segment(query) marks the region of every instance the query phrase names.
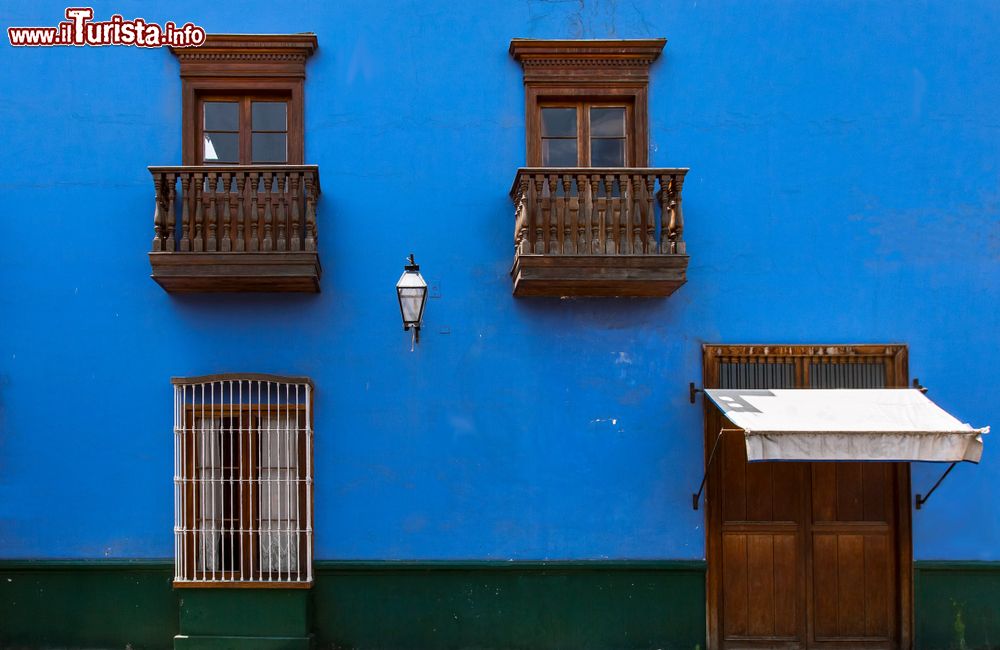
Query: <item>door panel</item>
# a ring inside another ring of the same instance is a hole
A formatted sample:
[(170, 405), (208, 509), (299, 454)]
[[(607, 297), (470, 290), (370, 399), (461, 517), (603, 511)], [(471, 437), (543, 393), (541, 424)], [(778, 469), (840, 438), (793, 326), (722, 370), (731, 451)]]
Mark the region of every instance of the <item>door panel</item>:
[(891, 635), (890, 596), (892, 578), (889, 559), (891, 550), (885, 535), (837, 534), (817, 533), (813, 535), (813, 571), (815, 636), (818, 641), (888, 641)]
[[(899, 577), (909, 570), (909, 530), (908, 507), (907, 466), (887, 463), (748, 463), (742, 434), (722, 434), (716, 460), (710, 465), (707, 494), (709, 581), (709, 645), (713, 648), (822, 648), (826, 647), (909, 648), (909, 584)], [(898, 346), (853, 346), (846, 348), (787, 346), (772, 349), (705, 346), (705, 386), (729, 388), (779, 388), (812, 387), (835, 388), (905, 386), (905, 348)], [(734, 428), (712, 405), (706, 406), (706, 453), (723, 427)], [(905, 535), (899, 535), (901, 519)]]
[(725, 574), (724, 605), (727, 611), (725, 636), (729, 638), (745, 639), (758, 638), (794, 640), (797, 630), (797, 618), (798, 564), (798, 545), (795, 534), (778, 534), (726, 533), (723, 539), (723, 563), (726, 568)]

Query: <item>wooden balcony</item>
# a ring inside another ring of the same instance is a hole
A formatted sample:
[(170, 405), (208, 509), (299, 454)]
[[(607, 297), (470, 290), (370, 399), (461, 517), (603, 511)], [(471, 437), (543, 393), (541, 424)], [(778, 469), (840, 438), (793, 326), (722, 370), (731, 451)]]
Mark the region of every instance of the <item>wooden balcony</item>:
[(511, 271), (515, 296), (618, 296), (645, 297), (668, 296), (685, 283), (688, 258), (683, 237), (682, 188), (687, 168), (520, 168), (510, 192), (516, 207), (514, 264)]
[(318, 292), (321, 269), (317, 248), (316, 204), (320, 193), (319, 168), (313, 165), (241, 165), (237, 166), (202, 166), (150, 167), (155, 190), (154, 237), (149, 255), (153, 279), (169, 292)]

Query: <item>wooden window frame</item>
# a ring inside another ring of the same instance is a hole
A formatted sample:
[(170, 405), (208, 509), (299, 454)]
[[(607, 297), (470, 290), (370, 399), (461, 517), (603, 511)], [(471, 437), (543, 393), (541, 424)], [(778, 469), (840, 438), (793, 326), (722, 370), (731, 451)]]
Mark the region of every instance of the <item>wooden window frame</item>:
[[(542, 167), (541, 136), (541, 108), (561, 103), (576, 104), (580, 103), (617, 104), (632, 107), (626, 128), (626, 167), (648, 167), (649, 132), (648, 97), (649, 66), (659, 57), (666, 39), (618, 40), (551, 40), (513, 39), (510, 45), (510, 53), (522, 66), (524, 72), (525, 104), (526, 158), (527, 166)], [(588, 136), (586, 156), (578, 156), (578, 162), (590, 160)], [(583, 147), (582, 138), (577, 147)]]
[(583, 98), (572, 101), (562, 97), (549, 101), (539, 97), (536, 115), (538, 120), (537, 137), (539, 167), (542, 162), (542, 148), (543, 136), (541, 126), (541, 110), (549, 108), (577, 108), (577, 167), (591, 167), (592, 147), (592, 139), (590, 127), (590, 108), (625, 108), (625, 158), (623, 167), (633, 167), (632, 161), (637, 160), (633, 148), (639, 140), (635, 137), (634, 128), (636, 110), (630, 100), (617, 101)]
[[(717, 388), (720, 384), (719, 370), (721, 358), (742, 358), (750, 361), (777, 357), (796, 360), (795, 381), (798, 386), (809, 385), (809, 360), (850, 358), (862, 361), (880, 360), (886, 367), (886, 388), (904, 388), (908, 387), (908, 347), (904, 344), (810, 345), (750, 345), (704, 344), (702, 348), (703, 388)], [(720, 605), (718, 600), (722, 592), (720, 563), (722, 551), (716, 541), (716, 532), (722, 528), (721, 504), (713, 493), (721, 483), (722, 464), (717, 460), (710, 464), (711, 452), (719, 432), (710, 430), (710, 411), (717, 408), (703, 396), (703, 462), (706, 469), (707, 482), (705, 488), (706, 615), (706, 631), (709, 648), (719, 648), (721, 636)], [(895, 480), (898, 496), (894, 515), (897, 523), (896, 551), (899, 563), (898, 571), (899, 605), (897, 622), (899, 648), (911, 648), (913, 636), (912, 525), (910, 471), (910, 463), (898, 463)], [(811, 642), (807, 636), (803, 643)]]
[[(303, 137), (300, 120), (296, 120), (294, 131), (291, 116), (293, 108), (291, 95), (278, 93), (268, 94), (253, 92), (242, 94), (215, 94), (208, 92), (197, 94), (194, 116), (194, 132), (192, 145), (195, 150), (195, 159), (198, 165), (223, 166), (259, 164), (264, 165), (289, 164), (302, 164)], [(239, 104), (239, 127), (237, 132), (239, 139), (239, 161), (235, 163), (212, 163), (204, 161), (204, 105), (209, 102), (229, 102)], [(254, 163), (252, 156), (252, 137), (255, 133), (276, 131), (253, 131), (252, 106), (254, 102), (281, 102), (286, 104), (286, 147), (286, 161), (282, 163), (274, 162), (266, 162)], [(299, 162), (292, 163), (293, 152)], [(299, 114), (302, 108), (296, 107)]]
[(304, 90), (306, 61), (317, 48), (317, 40), (314, 34), (244, 35), (210, 34), (203, 45), (196, 48), (176, 48), (172, 50), (179, 60), (182, 83), (182, 157), (184, 165), (200, 165), (202, 152), (201, 132), (202, 126), (201, 102), (210, 97), (287, 97), (288, 156), (286, 164), (301, 165), (304, 160)]

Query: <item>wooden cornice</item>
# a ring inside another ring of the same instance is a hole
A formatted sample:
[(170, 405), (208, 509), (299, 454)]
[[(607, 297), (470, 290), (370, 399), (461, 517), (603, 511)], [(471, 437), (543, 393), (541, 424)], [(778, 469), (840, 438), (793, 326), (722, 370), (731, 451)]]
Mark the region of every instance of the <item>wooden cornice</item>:
[(170, 48), (181, 64), (181, 77), (305, 77), (305, 62), (318, 46), (317, 37), (312, 33), (296, 34), (209, 34), (202, 46), (187, 48)]
[(648, 83), (649, 67), (660, 55), (667, 39), (610, 40), (559, 40), (513, 39), (510, 44), (509, 52), (523, 67), (525, 84), (550, 82)]

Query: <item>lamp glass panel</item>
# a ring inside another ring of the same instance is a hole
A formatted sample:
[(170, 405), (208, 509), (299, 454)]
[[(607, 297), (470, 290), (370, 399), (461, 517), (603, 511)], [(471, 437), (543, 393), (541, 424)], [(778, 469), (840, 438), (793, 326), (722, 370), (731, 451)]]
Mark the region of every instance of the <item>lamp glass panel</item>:
[(396, 285), (402, 316), (405, 323), (419, 323), (421, 318), (426, 298), (427, 284), (419, 272), (406, 271), (401, 276)]
[(399, 288), (399, 297), (403, 318), (406, 323), (418, 323), (420, 319), (426, 293), (426, 288), (414, 287), (416, 288)]

